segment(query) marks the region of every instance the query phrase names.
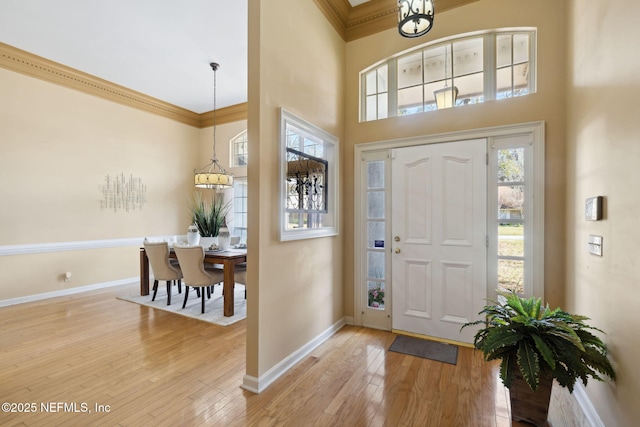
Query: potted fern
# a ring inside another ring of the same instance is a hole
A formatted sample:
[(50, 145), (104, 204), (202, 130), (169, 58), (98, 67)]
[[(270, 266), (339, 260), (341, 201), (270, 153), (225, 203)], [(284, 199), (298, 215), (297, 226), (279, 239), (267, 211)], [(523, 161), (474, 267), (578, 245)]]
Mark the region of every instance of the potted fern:
[(575, 382), (580, 378), (585, 386), (589, 377), (601, 381), (603, 375), (615, 380), (615, 372), (607, 356), (607, 348), (603, 341), (590, 332), (601, 330), (586, 324), (587, 317), (568, 313), (558, 308), (551, 310), (548, 305), (543, 307), (540, 298), (524, 298), (513, 292), (501, 293), (504, 302), (491, 301), (479, 314), (486, 314), (486, 321), (469, 322), (462, 326), (485, 325), (475, 335), (474, 346), (483, 352), (486, 360), (501, 360), (500, 376), (504, 384), (510, 391), (512, 419), (545, 426), (548, 410), (553, 379), (573, 393)]
[(226, 217), (230, 209), (230, 203), (224, 203), (224, 198), (222, 194), (214, 193), (209, 201), (203, 200), (201, 193), (196, 193), (193, 201), (190, 207), (193, 223), (197, 228), (201, 238), (201, 244), (208, 247), (215, 243), (213, 238), (217, 238), (221, 227), (226, 226)]

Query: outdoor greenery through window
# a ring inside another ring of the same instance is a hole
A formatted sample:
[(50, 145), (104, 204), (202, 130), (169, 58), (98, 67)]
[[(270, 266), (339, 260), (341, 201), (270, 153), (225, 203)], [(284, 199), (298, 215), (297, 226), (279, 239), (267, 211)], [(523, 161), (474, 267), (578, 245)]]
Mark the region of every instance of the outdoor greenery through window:
[(460, 36), (453, 40), (432, 43), (396, 57), (363, 71), (361, 75), (362, 100), (361, 105), (361, 121), (369, 121), (448, 108), (525, 95), (535, 92), (534, 60), (535, 56), (535, 29), (524, 29), (520, 31), (504, 31)]
[(498, 161), (498, 255), (498, 285), (501, 290), (515, 291), (519, 294), (524, 294), (525, 272), (525, 229), (526, 225), (525, 218), (525, 191), (524, 148), (497, 149)]

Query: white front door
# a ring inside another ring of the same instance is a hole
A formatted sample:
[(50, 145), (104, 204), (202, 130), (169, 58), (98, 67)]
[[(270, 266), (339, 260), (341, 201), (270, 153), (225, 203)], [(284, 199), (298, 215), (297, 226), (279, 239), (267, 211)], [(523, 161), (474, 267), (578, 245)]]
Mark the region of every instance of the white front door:
[(478, 319), (478, 313), (486, 303), (486, 265), (487, 247), (486, 214), (487, 182), (486, 139), (423, 145), (392, 150), (392, 205), (391, 210), (392, 250), (392, 326), (394, 330), (433, 337), (448, 341), (472, 343), (475, 330), (468, 328), (460, 332), (461, 326), (466, 322)]

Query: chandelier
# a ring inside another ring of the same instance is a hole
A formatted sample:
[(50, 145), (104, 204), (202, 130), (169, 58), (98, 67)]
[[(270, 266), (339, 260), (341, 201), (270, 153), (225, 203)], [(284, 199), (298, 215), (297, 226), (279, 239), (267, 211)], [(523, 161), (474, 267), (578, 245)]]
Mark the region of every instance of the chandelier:
[(220, 164), (216, 155), (216, 79), (217, 71), (219, 67), (219, 63), (209, 63), (214, 72), (214, 94), (213, 127), (213, 156), (210, 163), (199, 170), (194, 170), (194, 175), (195, 187), (211, 189), (223, 189), (233, 187), (234, 178), (232, 174), (227, 172)]
[(399, 0), (398, 4), (399, 18), (398, 28), (400, 35), (410, 38), (414, 38), (419, 37), (425, 34), (432, 28), (434, 17), (434, 9), (433, 0)]

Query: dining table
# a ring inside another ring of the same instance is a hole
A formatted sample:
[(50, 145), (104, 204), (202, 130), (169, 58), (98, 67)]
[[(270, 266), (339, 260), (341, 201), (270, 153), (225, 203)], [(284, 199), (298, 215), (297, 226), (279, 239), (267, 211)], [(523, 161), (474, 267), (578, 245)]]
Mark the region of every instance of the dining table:
[[(223, 293), (224, 297), (223, 304), (223, 312), (224, 316), (229, 317), (234, 315), (234, 300), (235, 268), (236, 264), (246, 263), (247, 259), (247, 252), (246, 248), (241, 249), (232, 248), (227, 250), (205, 250), (204, 263), (223, 265), (223, 273), (224, 277), (223, 284)], [(140, 250), (140, 295), (144, 296), (149, 295), (149, 278), (150, 274), (149, 261), (143, 246)], [(176, 258), (175, 253), (171, 247), (169, 257)]]

